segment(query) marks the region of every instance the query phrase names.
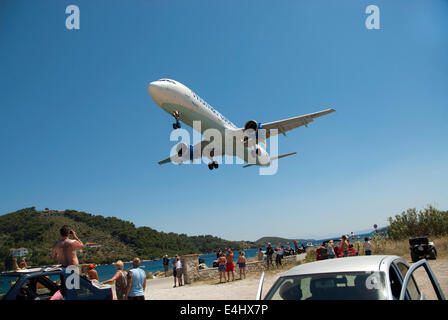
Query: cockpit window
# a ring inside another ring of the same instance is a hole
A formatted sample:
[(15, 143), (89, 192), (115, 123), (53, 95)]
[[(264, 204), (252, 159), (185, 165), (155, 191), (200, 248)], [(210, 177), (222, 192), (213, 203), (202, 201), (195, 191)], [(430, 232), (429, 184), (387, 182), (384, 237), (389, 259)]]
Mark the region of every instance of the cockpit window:
[(159, 81), (169, 82), (170, 83), (175, 84), (177, 83), (169, 79), (161, 79), (157, 81)]

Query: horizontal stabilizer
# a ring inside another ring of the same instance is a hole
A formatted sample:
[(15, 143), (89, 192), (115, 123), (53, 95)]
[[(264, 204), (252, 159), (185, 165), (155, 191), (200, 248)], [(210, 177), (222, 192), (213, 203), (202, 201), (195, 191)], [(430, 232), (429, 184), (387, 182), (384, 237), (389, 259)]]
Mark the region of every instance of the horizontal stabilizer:
[[(290, 153), (271, 158), (271, 161), (280, 159), (286, 157), (297, 154), (297, 152), (294, 152)], [(248, 165), (244, 165), (243, 168), (246, 168), (254, 165), (256, 164), (246, 164)]]
[(163, 160), (158, 162), (159, 165), (161, 165), (171, 162), (171, 158), (170, 157)]
[(298, 152), (293, 152), (291, 153), (290, 153), (278, 156), (279, 157), (272, 157), (271, 160), (275, 160), (283, 158), (289, 156), (294, 155)]

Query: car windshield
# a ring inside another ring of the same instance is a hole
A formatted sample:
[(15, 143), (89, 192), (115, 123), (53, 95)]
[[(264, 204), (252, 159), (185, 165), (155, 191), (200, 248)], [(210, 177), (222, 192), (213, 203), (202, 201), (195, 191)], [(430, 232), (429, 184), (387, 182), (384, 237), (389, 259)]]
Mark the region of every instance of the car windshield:
[(387, 296), (387, 291), (385, 285), (385, 276), (384, 272), (344, 272), (342, 273), (334, 273), (312, 274), (283, 277), (279, 278), (265, 297), (266, 300), (385, 300)]
[(19, 278), (18, 276), (0, 275), (0, 300), (4, 298), (4, 297), (15, 284)]

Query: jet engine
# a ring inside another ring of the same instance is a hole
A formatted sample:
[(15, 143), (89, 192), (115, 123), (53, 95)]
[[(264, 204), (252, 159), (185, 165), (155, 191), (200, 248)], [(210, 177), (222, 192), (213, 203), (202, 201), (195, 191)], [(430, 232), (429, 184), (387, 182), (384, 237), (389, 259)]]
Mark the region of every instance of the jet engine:
[(256, 139), (256, 143), (260, 142), (265, 141), (265, 136), (264, 131), (260, 133), (260, 129), (263, 129), (259, 123), (257, 121), (253, 120), (248, 120), (250, 121), (247, 121), (244, 127), (244, 142), (247, 143), (249, 139)]
[(189, 146), (182, 142), (176, 146), (176, 150), (177, 156), (174, 162), (179, 163), (190, 160), (192, 161), (193, 159), (194, 153), (194, 149), (192, 145)]
[(256, 131), (260, 128), (259, 127), (258, 123), (254, 120), (250, 120), (247, 122), (246, 123), (244, 127), (244, 131), (251, 129), (255, 131)]

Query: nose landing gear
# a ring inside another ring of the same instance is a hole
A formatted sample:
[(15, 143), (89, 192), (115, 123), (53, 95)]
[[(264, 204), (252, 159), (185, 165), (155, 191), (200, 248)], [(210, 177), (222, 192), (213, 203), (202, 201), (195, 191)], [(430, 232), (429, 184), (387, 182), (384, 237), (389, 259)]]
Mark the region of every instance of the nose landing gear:
[(173, 128), (174, 130), (177, 129), (181, 128), (181, 125), (179, 121), (179, 113), (178, 111), (174, 111), (172, 114), (173, 116), (176, 120), (177, 121), (173, 124)]

